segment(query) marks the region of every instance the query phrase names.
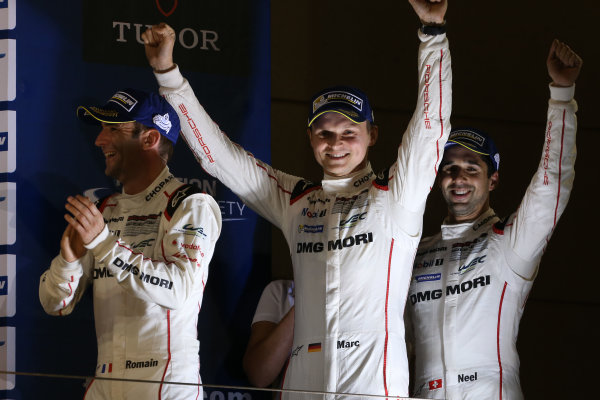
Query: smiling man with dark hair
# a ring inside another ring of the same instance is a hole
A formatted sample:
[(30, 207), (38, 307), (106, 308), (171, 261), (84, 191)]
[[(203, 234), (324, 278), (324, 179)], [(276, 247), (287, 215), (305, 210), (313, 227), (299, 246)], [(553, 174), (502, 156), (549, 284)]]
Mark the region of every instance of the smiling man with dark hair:
[[(208, 274), (208, 268), (221, 227), (221, 212), (214, 199), (191, 186), (182, 184), (170, 172), (166, 164), (179, 133), (179, 119), (173, 109), (160, 95), (131, 89), (124, 89), (115, 93), (104, 106), (82, 106), (78, 108), (78, 118), (102, 127), (95, 141), (105, 156), (105, 173), (122, 184), (123, 190), (93, 204), (87, 197), (79, 195), (67, 197), (65, 220), (69, 223), (60, 242), (60, 253), (41, 277), (39, 291), (41, 303), (47, 314), (64, 316), (70, 314), (89, 285), (93, 287), (94, 312), (98, 351), (97, 377), (113, 378), (117, 380), (94, 380), (87, 388), (85, 399), (175, 399), (202, 398), (201, 386), (167, 384), (171, 382), (200, 383), (197, 331), (197, 318)], [(155, 383), (144, 383), (137, 380), (147, 380)]]
[(423, 239), (418, 249), (406, 308), (407, 334), (412, 340), (415, 357), (414, 396), (444, 399), (522, 399), (519, 377), (519, 361), (516, 344), (519, 322), (543, 253), (559, 218), (567, 205), (574, 177), (576, 117), (577, 104), (574, 99), (574, 86), (582, 64), (581, 59), (565, 44), (554, 40), (547, 59), (547, 67), (551, 79), (548, 118), (542, 155), (538, 168), (517, 211), (506, 219), (500, 219), (490, 207), (490, 192), (496, 188), (499, 180), (500, 155), (492, 139), (484, 132), (469, 128), (452, 130), (448, 140), (437, 180), (448, 207), (448, 215), (437, 235)]

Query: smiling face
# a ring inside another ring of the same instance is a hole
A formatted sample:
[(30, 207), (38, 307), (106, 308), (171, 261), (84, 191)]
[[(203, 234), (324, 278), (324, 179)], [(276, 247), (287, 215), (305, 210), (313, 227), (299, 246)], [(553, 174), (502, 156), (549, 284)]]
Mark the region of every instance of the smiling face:
[(308, 131), (309, 140), (316, 160), (322, 167), (326, 174), (338, 177), (344, 177), (365, 167), (367, 163), (368, 148), (374, 144), (377, 138), (377, 126), (371, 126), (370, 132), (366, 121), (358, 124), (335, 112), (327, 112), (314, 121)]
[(442, 194), (448, 206), (449, 218), (449, 223), (456, 223), (472, 221), (489, 209), (489, 193), (497, 186), (498, 178), (497, 170), (488, 177), (488, 168), (487, 164), (480, 155), (459, 145), (455, 145), (445, 150), (438, 178)]
[(136, 171), (144, 163), (140, 163), (142, 150), (141, 139), (141, 135), (136, 135), (136, 128), (133, 122), (117, 123), (112, 124), (102, 123), (102, 128), (95, 141), (95, 145), (100, 147), (105, 157), (106, 166), (105, 173), (106, 175), (118, 180), (124, 185), (128, 182), (128, 177), (136, 175)]

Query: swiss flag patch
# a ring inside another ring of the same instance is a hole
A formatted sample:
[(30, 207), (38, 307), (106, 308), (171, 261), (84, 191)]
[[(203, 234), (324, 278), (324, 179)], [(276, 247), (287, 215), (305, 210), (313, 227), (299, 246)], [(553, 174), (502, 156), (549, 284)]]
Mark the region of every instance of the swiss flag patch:
[(429, 390), (435, 390), (441, 388), (442, 388), (442, 379), (436, 379), (438, 380), (433, 380), (429, 382)]

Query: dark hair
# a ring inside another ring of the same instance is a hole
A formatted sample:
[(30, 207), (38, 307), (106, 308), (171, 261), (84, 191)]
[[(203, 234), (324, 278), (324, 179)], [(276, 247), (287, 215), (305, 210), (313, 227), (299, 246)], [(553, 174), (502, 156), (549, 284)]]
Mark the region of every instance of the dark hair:
[(487, 166), (487, 177), (490, 178), (493, 173), (496, 172), (494, 165), (492, 162), (492, 161), (489, 156), (481, 155), (480, 156), (481, 158)]
[[(172, 142), (161, 134), (160, 136), (159, 149), (159, 154), (167, 163), (171, 158), (173, 153), (174, 147)], [(154, 128), (148, 127), (138, 121), (134, 121), (134, 129), (132, 135), (133, 138), (137, 138), (141, 133)]]

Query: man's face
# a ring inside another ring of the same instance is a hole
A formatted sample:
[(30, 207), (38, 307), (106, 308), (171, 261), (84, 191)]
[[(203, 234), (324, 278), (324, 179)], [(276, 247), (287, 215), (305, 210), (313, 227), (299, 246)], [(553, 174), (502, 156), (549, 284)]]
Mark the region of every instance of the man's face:
[(127, 177), (132, 175), (140, 165), (141, 144), (140, 141), (141, 136), (134, 138), (135, 125), (132, 121), (125, 123), (116, 123), (112, 124), (102, 123), (102, 129), (95, 141), (95, 145), (100, 147), (105, 157), (106, 166), (105, 173), (106, 175), (118, 180), (123, 184), (127, 181)]
[(358, 124), (335, 112), (328, 112), (319, 117), (308, 130), (308, 135), (316, 160), (322, 167), (325, 173), (332, 176), (343, 177), (348, 175), (365, 167), (367, 160), (368, 147), (374, 144), (377, 138), (377, 130), (374, 125), (369, 133), (366, 121)]
[(489, 208), (489, 192), (496, 187), (498, 179), (498, 172), (496, 171), (488, 178), (488, 167), (480, 155), (459, 145), (455, 145), (445, 150), (438, 177), (441, 190), (448, 207), (450, 222), (454, 223), (471, 221), (475, 219)]

